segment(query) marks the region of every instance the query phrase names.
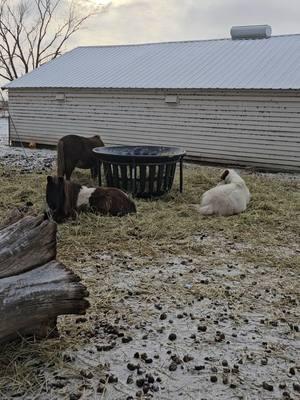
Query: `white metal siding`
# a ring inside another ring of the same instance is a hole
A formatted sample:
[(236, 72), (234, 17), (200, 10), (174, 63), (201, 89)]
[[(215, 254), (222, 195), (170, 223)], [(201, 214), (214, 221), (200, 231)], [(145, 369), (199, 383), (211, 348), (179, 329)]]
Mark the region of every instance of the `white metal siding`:
[[(177, 91), (179, 104), (165, 104), (166, 92), (158, 90), (116, 91), (68, 89), (64, 91), (45, 89), (33, 89), (29, 90), (11, 89), (9, 93), (9, 105), (12, 118), (11, 133), (13, 140), (55, 145), (60, 137), (69, 134), (87, 135), (100, 134), (106, 145), (129, 144), (133, 145), (144, 144), (155, 144), (179, 146), (185, 149), (190, 157), (199, 161), (226, 164), (236, 164), (268, 168), (300, 171), (300, 92), (296, 91), (283, 92), (266, 91)], [(64, 92), (66, 96), (65, 103), (56, 99), (56, 93)], [(17, 134), (14, 129), (14, 124), (17, 129)]]

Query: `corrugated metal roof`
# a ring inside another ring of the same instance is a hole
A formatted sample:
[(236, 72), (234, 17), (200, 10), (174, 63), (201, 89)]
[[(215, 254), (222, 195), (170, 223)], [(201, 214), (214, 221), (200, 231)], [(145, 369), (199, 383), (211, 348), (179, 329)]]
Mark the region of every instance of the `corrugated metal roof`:
[(5, 88), (43, 88), (50, 87), (61, 88), (65, 87), (76, 88), (144, 88), (187, 89), (300, 89), (300, 35), (273, 36), (268, 39), (244, 40), (234, 40), (228, 39), (182, 42), (159, 43), (136, 45), (87, 47), (79, 47), (73, 50), (8, 84)]

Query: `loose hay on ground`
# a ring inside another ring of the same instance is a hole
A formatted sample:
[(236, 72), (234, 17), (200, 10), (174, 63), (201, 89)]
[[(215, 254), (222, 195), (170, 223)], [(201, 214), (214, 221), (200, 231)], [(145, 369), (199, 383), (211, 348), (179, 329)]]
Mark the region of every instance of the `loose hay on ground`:
[[(78, 219), (59, 226), (58, 258), (82, 277), (90, 292), (91, 307), (85, 321), (75, 324), (76, 317), (62, 317), (59, 322), (62, 339), (21, 345), (9, 346), (0, 356), (0, 389), (6, 387), (13, 393), (20, 390), (35, 394), (48, 386), (48, 376), (53, 376), (55, 371), (68, 374), (72, 368), (74, 376), (80, 372), (80, 365), (65, 365), (63, 353), (82, 352), (91, 340), (98, 340), (95, 326), (103, 321), (114, 324), (117, 314), (126, 327), (141, 324), (155, 316), (154, 303), (159, 301), (171, 308), (179, 304), (188, 304), (204, 295), (208, 298), (223, 301), (228, 299), (228, 290), (218, 282), (206, 281), (206, 277), (200, 274), (208, 268), (213, 272), (233, 258), (236, 264), (259, 267), (268, 267), (294, 269), (298, 274), (300, 262), (298, 229), (300, 212), (299, 179), (281, 179), (253, 174), (244, 174), (253, 198), (246, 213), (228, 218), (206, 218), (199, 215), (194, 206), (199, 203), (203, 192), (216, 184), (220, 173), (220, 169), (186, 166), (184, 194), (178, 192), (178, 176), (171, 193), (159, 200), (151, 201), (137, 200), (138, 214), (120, 218), (116, 218), (82, 214)], [(45, 206), (46, 175), (36, 174), (22, 174), (2, 169), (1, 174), (0, 218), (4, 218), (9, 209), (31, 201), (36, 212), (41, 212)], [(246, 312), (255, 299), (255, 286), (250, 282), (245, 286), (236, 277), (228, 278), (234, 289), (230, 294), (232, 301), (237, 302), (244, 295), (244, 301), (241, 305), (240, 313)], [(88, 174), (76, 173), (74, 178), (91, 185)], [(290, 282), (284, 290), (292, 296), (296, 294), (297, 288)], [(99, 380), (103, 370), (93, 367), (93, 372)], [(260, 283), (262, 292), (269, 285), (269, 281)], [(31, 363), (34, 358), (43, 368)], [(191, 267), (191, 272), (187, 272), (186, 264)], [(249, 293), (243, 295), (246, 286)], [(41, 376), (35, 373), (41, 368)]]

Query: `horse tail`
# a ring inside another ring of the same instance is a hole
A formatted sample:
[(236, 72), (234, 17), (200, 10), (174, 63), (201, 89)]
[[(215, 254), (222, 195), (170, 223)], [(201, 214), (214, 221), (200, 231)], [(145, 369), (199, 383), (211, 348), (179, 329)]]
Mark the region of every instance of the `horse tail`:
[(64, 150), (64, 144), (63, 140), (60, 139), (58, 143), (57, 150), (57, 176), (62, 177), (65, 175), (65, 169)]

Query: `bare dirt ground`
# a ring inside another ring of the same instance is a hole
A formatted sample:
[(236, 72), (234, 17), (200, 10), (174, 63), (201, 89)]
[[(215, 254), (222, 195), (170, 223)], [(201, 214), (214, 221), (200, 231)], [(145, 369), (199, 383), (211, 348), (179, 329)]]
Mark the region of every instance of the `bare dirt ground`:
[[(85, 317), (65, 316), (59, 319), (60, 338), (37, 342), (25, 340), (8, 345), (0, 351), (0, 399), (44, 400), (91, 399), (128, 400), (132, 399), (189, 400), (242, 399), (247, 400), (300, 399), (299, 273), (300, 268), (299, 218), (300, 212), (300, 175), (276, 174), (257, 174), (241, 171), (252, 193), (252, 198), (249, 209), (241, 215), (227, 218), (202, 218), (193, 207), (200, 199), (202, 193), (217, 182), (221, 169), (193, 166), (185, 166), (185, 192), (179, 195), (176, 181), (170, 194), (158, 201), (137, 201), (138, 214), (120, 219), (87, 214), (80, 216), (78, 221), (59, 226), (59, 259), (74, 270), (80, 276), (90, 292), (90, 308)], [(0, 218), (4, 217), (8, 209), (31, 201), (36, 211), (43, 210), (44, 204), (45, 176), (53, 166), (46, 167), (34, 162), (30, 172), (22, 170), (22, 165), (7, 163), (1, 159), (1, 175)], [(88, 175), (77, 173), (74, 179), (91, 184)], [(33, 159), (39, 159), (42, 153), (33, 150)]]

